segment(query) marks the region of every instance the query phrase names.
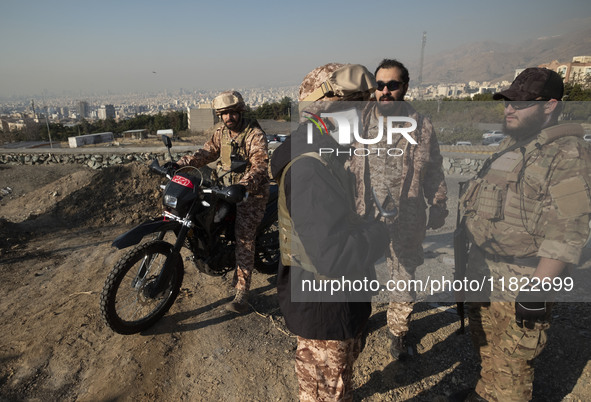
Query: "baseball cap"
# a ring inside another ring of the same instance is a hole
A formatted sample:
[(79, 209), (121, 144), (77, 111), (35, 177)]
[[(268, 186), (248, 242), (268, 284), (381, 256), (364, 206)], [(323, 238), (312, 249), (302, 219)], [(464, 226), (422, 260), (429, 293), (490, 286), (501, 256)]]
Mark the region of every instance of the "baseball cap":
[(517, 101), (526, 101), (535, 100), (536, 98), (553, 99), (561, 100), (564, 92), (564, 86), (562, 78), (559, 74), (554, 71), (544, 68), (532, 67), (527, 68), (518, 75), (508, 89), (494, 94), (492, 98), (496, 100), (503, 99)]

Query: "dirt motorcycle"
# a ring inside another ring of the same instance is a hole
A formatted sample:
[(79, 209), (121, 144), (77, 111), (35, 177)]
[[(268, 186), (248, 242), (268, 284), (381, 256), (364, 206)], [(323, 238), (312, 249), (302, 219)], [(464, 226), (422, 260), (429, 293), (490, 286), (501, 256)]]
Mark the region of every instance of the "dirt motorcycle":
[[(177, 170), (167, 165), (162, 166), (154, 159), (149, 167), (151, 171), (166, 176), (169, 180), (163, 191), (162, 201), (164, 209), (161, 216), (147, 221), (116, 238), (112, 244), (119, 249), (136, 246), (119, 260), (109, 274), (102, 291), (100, 299), (101, 312), (105, 322), (114, 331), (121, 334), (137, 333), (150, 327), (169, 310), (179, 293), (184, 275), (184, 266), (181, 249), (188, 248), (190, 259), (199, 271), (209, 275), (221, 275), (235, 268), (235, 244), (234, 229), (236, 214), (236, 203), (242, 201), (245, 195), (244, 186), (234, 185), (225, 187), (220, 184), (223, 175), (215, 180), (208, 179), (201, 169), (187, 166)], [(255, 253), (255, 268), (260, 272), (271, 274), (277, 271), (280, 256), (277, 217), (277, 185), (271, 185), (269, 198), (264, 216), (257, 230)], [(229, 172), (244, 172), (247, 163), (242, 161), (233, 161)], [(172, 160), (170, 139), (165, 135), (163, 139)], [(146, 236), (151, 236), (151, 240), (141, 243)]]

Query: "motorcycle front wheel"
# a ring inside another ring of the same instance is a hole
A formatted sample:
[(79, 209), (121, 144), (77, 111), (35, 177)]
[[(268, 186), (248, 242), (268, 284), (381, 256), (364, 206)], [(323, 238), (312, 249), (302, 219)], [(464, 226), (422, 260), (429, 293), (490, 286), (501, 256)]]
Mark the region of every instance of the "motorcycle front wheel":
[(121, 334), (133, 334), (149, 328), (169, 310), (179, 293), (184, 273), (182, 259), (178, 258), (168, 281), (162, 291), (153, 296), (153, 288), (166, 260), (173, 256), (172, 247), (169, 243), (159, 240), (154, 240), (136, 247), (120, 259), (108, 276), (101, 294), (100, 303), (102, 316), (107, 325), (114, 331)]
[(269, 275), (277, 273), (280, 258), (279, 239), (279, 228), (277, 222), (274, 223), (257, 236), (257, 240), (255, 250), (255, 254), (254, 265), (255, 269), (261, 273)]

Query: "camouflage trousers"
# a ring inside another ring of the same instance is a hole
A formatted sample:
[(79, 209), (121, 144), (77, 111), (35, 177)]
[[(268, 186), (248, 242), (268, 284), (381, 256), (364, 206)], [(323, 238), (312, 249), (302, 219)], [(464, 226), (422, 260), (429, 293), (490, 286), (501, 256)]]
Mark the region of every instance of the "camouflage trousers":
[[(414, 300), (416, 295), (414, 291), (403, 292), (397, 291), (390, 294), (390, 300), (387, 311), (387, 324), (390, 332), (395, 336), (404, 337), (408, 331), (412, 310), (413, 312)], [(406, 263), (402, 263), (396, 256), (391, 244), (390, 246), (390, 255), (387, 259), (387, 263), (390, 273), (392, 279), (398, 281), (402, 280), (407, 282), (414, 279), (415, 276), (416, 266)]]
[(237, 214), (235, 224), (236, 250), (236, 268), (233, 281), (237, 290), (243, 290), (248, 291), (250, 287), (252, 272), (254, 268), (254, 260), (256, 236), (256, 231), (265, 213), (265, 209), (269, 194), (267, 189), (263, 196), (249, 196), (248, 199), (237, 206)]
[(549, 323), (536, 323), (534, 329), (520, 328), (515, 321), (515, 307), (513, 302), (470, 302), (468, 306), (469, 325), (473, 343), (481, 359), (481, 368), (480, 377), (476, 387), (476, 392), (483, 398), (489, 401), (531, 401), (532, 395), (534, 372), (532, 360), (539, 355), (546, 345)]
[(361, 335), (355, 338), (343, 340), (317, 340), (298, 337), (298, 342), (295, 359), (295, 367), (299, 385), (299, 401), (352, 401), (352, 383), (353, 365), (361, 351)]

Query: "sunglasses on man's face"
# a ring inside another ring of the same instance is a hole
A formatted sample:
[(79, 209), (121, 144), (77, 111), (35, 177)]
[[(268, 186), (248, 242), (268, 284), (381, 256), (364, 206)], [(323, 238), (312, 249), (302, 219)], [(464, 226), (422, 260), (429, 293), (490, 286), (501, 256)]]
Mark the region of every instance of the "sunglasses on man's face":
[(386, 86), (390, 92), (395, 91), (399, 89), (404, 83), (399, 81), (393, 80), (387, 82), (386, 83), (382, 81), (377, 81), (377, 90), (382, 91)]
[(538, 99), (540, 100), (526, 101), (516, 101), (504, 100), (504, 107), (507, 108), (510, 106), (515, 110), (521, 110), (526, 109), (532, 107), (541, 102), (544, 102), (548, 100), (546, 99)]

